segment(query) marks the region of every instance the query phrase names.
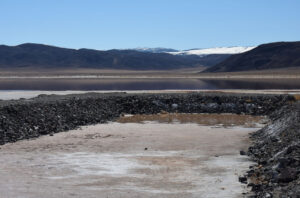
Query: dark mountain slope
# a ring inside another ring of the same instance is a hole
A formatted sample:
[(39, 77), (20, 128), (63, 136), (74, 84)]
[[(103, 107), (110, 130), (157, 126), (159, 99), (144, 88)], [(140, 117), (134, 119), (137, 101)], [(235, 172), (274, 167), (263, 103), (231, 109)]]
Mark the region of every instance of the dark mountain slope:
[(181, 56), (173, 55), (165, 53), (151, 53), (141, 52), (134, 50), (113, 50), (103, 51), (87, 49), (78, 49), (80, 50), (62, 48), (38, 44), (24, 44), (16, 46), (10, 46), (0, 45), (0, 68), (16, 68), (25, 67), (48, 68), (97, 68), (120, 69), (133, 69), (137, 70), (158, 69), (173, 69), (203, 66), (210, 66), (225, 59), (227, 56), (220, 55), (216, 56), (200, 57), (195, 55)]
[(232, 55), (227, 59), (212, 67), (203, 72), (226, 72), (245, 71), (256, 70), (275, 69), (291, 67), (300, 67), (300, 42), (279, 42), (275, 43), (264, 44), (259, 46), (250, 51), (240, 54)]

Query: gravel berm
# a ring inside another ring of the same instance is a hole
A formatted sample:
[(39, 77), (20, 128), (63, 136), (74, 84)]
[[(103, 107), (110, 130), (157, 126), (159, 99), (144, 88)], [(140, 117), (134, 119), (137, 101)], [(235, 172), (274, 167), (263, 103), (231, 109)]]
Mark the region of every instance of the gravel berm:
[(251, 186), (257, 197), (263, 198), (267, 197), (290, 198), (300, 198), (300, 103), (294, 103), (296, 104), (286, 105), (280, 109), (274, 112), (269, 116), (272, 121), (269, 125), (251, 135), (251, 139), (253, 140), (253, 145), (249, 148), (248, 153), (254, 161), (255, 161), (259, 164), (251, 167), (246, 176), (248, 178), (249, 186)]

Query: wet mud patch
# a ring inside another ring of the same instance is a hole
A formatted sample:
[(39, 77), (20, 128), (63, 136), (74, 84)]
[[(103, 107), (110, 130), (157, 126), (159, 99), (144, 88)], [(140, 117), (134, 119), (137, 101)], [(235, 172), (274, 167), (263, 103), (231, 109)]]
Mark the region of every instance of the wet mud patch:
[(208, 114), (186, 113), (171, 113), (163, 112), (158, 114), (143, 114), (131, 115), (129, 114), (121, 116), (116, 122), (123, 123), (146, 123), (150, 121), (154, 122), (163, 123), (179, 123), (181, 124), (194, 123), (207, 126), (221, 126), (225, 127), (236, 126), (242, 126), (251, 128), (254, 127), (261, 127), (268, 122), (267, 116), (254, 116), (248, 115), (226, 114)]

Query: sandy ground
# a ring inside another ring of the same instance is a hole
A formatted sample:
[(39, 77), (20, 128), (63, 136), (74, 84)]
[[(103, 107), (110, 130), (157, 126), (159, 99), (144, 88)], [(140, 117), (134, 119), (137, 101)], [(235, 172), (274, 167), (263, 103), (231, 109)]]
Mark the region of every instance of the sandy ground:
[(272, 89), (268, 90), (256, 90), (234, 89), (226, 89), (226, 90), (219, 89), (217, 90), (145, 90), (133, 91), (127, 90), (99, 91), (47, 91), (38, 91), (10, 90), (12, 91), (6, 90), (0, 90), (0, 100), (16, 100), (22, 98), (29, 99), (35, 97), (36, 97), (41, 94), (52, 95), (50, 94), (63, 95), (74, 94), (95, 93), (110, 93), (114, 92), (114, 93), (118, 92), (135, 93), (183, 93), (202, 92), (213, 93), (211, 92), (224, 93), (243, 93), (270, 94), (287, 94), (296, 95), (300, 94), (300, 90), (297, 89), (293, 90), (279, 90), (281, 89), (276, 90)]
[[(258, 130), (258, 128), (246, 128), (246, 125), (225, 127), (219, 124), (213, 123), (209, 126), (200, 125), (196, 123), (181, 122), (179, 117), (179, 122), (169, 123), (141, 120), (137, 123), (132, 122), (133, 118), (127, 121), (124, 117), (121, 123), (116, 122), (84, 127), (80, 130), (76, 130), (60, 133), (53, 136), (44, 136), (34, 140), (22, 141), (12, 144), (1, 145), (0, 154), (0, 197), (9, 198), (53, 198), (60, 197), (113, 198), (120, 197), (124, 198), (145, 197), (179, 198), (241, 197), (243, 192), (247, 191), (246, 186), (238, 182), (238, 176), (248, 169), (251, 164), (247, 157), (239, 155), (239, 150), (246, 149), (249, 144), (248, 133)], [(251, 121), (245, 119), (245, 123), (257, 121), (255, 118)], [(236, 120), (236, 124), (241, 124), (237, 116)], [(225, 114), (222, 119), (227, 119)]]

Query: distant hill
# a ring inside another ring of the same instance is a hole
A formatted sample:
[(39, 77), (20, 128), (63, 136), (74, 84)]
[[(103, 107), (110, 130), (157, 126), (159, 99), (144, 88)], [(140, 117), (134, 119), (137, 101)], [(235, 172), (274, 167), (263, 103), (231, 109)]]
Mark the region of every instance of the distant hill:
[(226, 72), (247, 71), (260, 70), (285, 68), (292, 67), (300, 67), (300, 42), (277, 42), (275, 43), (263, 44), (247, 52), (230, 56), (230, 57), (214, 66), (207, 69), (203, 72)]
[(16, 46), (12, 46), (0, 45), (0, 68), (20, 68), (24, 67), (43, 68), (88, 68), (111, 69), (149, 70), (153, 69), (157, 70), (170, 69), (191, 68), (201, 66), (212, 66), (228, 57), (228, 55), (212, 55), (204, 57), (193, 55), (182, 56), (165, 53), (156, 53), (142, 52), (135, 50), (111, 50), (105, 51), (86, 49), (70, 49), (38, 44), (33, 44), (29, 43)]

